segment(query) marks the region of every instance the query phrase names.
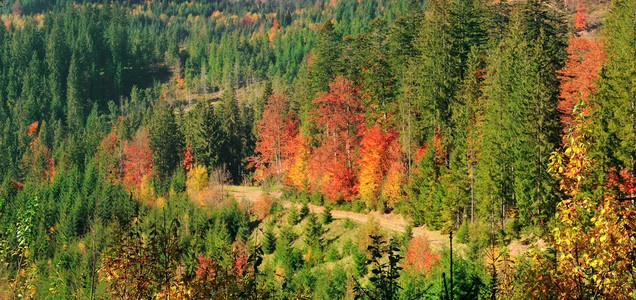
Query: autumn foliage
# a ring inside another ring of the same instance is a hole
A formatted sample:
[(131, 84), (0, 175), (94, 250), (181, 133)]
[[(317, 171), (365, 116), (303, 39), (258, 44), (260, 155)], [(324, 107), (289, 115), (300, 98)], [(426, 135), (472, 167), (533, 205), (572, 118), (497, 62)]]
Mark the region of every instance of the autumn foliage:
[(360, 157), (357, 163), (360, 168), (358, 186), (360, 198), (366, 203), (367, 207), (376, 207), (378, 198), (382, 191), (382, 195), (393, 203), (400, 197), (400, 191), (403, 178), (401, 174), (404, 170), (403, 166), (400, 160), (399, 144), (397, 141), (398, 133), (392, 130), (384, 131), (379, 124), (374, 124), (366, 130), (362, 139), (360, 153)]
[(422, 272), (429, 273), (434, 266), (441, 257), (437, 254), (433, 253), (430, 247), (430, 243), (425, 235), (421, 235), (411, 239), (407, 248), (404, 263), (405, 269), (417, 272)]
[(313, 152), (308, 163), (309, 180), (316, 184), (313, 188), (318, 188), (329, 199), (333, 201), (340, 200), (350, 201), (357, 192), (357, 182), (355, 166), (356, 156), (355, 148), (359, 145), (362, 135), (363, 125), (363, 111), (358, 88), (354, 86), (352, 82), (342, 77), (338, 77), (330, 86), (330, 93), (320, 93), (313, 101), (314, 109), (311, 113), (313, 123), (322, 134), (317, 137), (319, 145)]
[(263, 220), (269, 215), (272, 203), (272, 199), (270, 195), (268, 194), (263, 194), (254, 204), (253, 208), (253, 212), (254, 214), (259, 220)]
[(248, 158), (249, 166), (255, 168), (254, 180), (262, 180), (269, 177), (280, 179), (290, 164), (293, 156), (295, 137), (298, 133), (298, 123), (293, 119), (292, 115), (288, 110), (288, 101), (283, 95), (277, 94), (273, 94), (269, 99), (263, 112), (262, 119), (257, 122), (258, 138), (256, 144), (255, 151), (259, 155)]
[(567, 51), (569, 55), (564, 68), (560, 72), (561, 86), (560, 84), (561, 98), (558, 104), (557, 108), (560, 113), (561, 123), (565, 126), (571, 126), (574, 118), (572, 112), (575, 105), (580, 102), (587, 103), (588, 97), (594, 90), (594, 80), (599, 77), (598, 73), (605, 56), (601, 44), (595, 41), (588, 39), (578, 37), (570, 39)]
[(125, 157), (123, 164), (124, 168), (124, 185), (131, 187), (140, 188), (144, 177), (148, 177), (152, 173), (153, 161), (153, 153), (149, 147), (147, 130), (143, 129), (143, 130), (138, 131), (134, 138), (131, 142), (124, 141), (123, 145), (123, 149)]
[(273, 178), (296, 190), (322, 194), (332, 201), (350, 201), (354, 198), (361, 198), (368, 207), (378, 207), (378, 199), (383, 198), (386, 204), (395, 205), (403, 195), (402, 186), (406, 180), (405, 169), (398, 132), (393, 125), (374, 123), (369, 125), (365, 124), (364, 117), (366, 110), (363, 106), (359, 88), (351, 81), (343, 77), (338, 77), (330, 85), (330, 91), (319, 93), (312, 103), (313, 108), (309, 113), (309, 128), (300, 129), (289, 108), (289, 104), (285, 96), (274, 93), (268, 100), (261, 120), (257, 122), (256, 156), (248, 158), (249, 166), (255, 168), (254, 179), (259, 180)]
[(39, 122), (36, 121), (28, 126), (27, 134), (31, 141), (28, 146), (28, 151), (23, 154), (23, 162), (32, 179), (36, 181), (43, 180), (47, 182), (52, 182), (56, 171), (55, 160), (51, 151), (51, 150), (42, 143), (37, 135), (39, 128)]
[(590, 158), (587, 125), (584, 121), (584, 114), (580, 112), (575, 126), (569, 129), (565, 137), (566, 144), (564, 151), (555, 153), (552, 158), (551, 170), (559, 179), (561, 188), (567, 196), (558, 206), (556, 226), (552, 231), (551, 245), (555, 251), (555, 261), (541, 253), (535, 253), (532, 257), (532, 267), (520, 276), (525, 290), (523, 297), (544, 298), (550, 295), (556, 295), (562, 299), (585, 299), (599, 297), (610, 299), (632, 299), (636, 288), (633, 267), (636, 261), (632, 251), (636, 246), (632, 233), (636, 225), (636, 214), (631, 201), (621, 201), (620, 197), (634, 195), (636, 179), (625, 170), (609, 170), (609, 179), (601, 197), (591, 196), (583, 191), (584, 184), (597, 163)]

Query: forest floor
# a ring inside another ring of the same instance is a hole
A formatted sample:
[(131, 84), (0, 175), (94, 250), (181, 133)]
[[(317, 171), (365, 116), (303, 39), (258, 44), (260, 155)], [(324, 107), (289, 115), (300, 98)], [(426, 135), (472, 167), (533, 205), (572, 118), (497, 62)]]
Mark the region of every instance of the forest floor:
[[(386, 214), (382, 214), (378, 212), (370, 212), (366, 214), (333, 209), (331, 213), (334, 219), (349, 219), (357, 223), (365, 224), (372, 218), (376, 220), (382, 229), (397, 233), (404, 233), (409, 223), (403, 216), (394, 213)], [(420, 236), (425, 235), (433, 248), (439, 250), (449, 245), (449, 235), (436, 231), (429, 230), (425, 225), (413, 228), (413, 236)], [(231, 195), (238, 199), (254, 202), (261, 198), (264, 192), (258, 187), (228, 186), (227, 189)], [(312, 213), (319, 214), (323, 212), (324, 207), (311, 204), (307, 204)], [(299, 209), (302, 204), (286, 201), (281, 201), (283, 207), (288, 208), (295, 204)], [(453, 249), (463, 252), (466, 247), (466, 245), (455, 242)], [(269, 192), (273, 198), (280, 198), (282, 192)]]

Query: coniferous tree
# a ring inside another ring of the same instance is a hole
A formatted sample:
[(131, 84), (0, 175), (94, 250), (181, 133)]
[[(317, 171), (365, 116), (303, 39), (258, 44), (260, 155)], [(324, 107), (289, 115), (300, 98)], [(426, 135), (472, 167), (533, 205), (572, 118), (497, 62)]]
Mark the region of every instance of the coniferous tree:
[(636, 91), (634, 78), (636, 78), (636, 50), (634, 46), (634, 41), (636, 34), (633, 24), (634, 16), (636, 12), (636, 1), (613, 1), (609, 10), (605, 27), (607, 62), (602, 66), (597, 94), (592, 99), (595, 130), (595, 154), (601, 162), (609, 168), (614, 167), (627, 168), (631, 174), (636, 174), (636, 151), (634, 147), (636, 143)]
[(46, 49), (46, 56), (47, 70), (49, 75), (47, 78), (47, 85), (50, 91), (51, 103), (50, 113), (52, 118), (61, 118), (63, 114), (63, 109), (65, 105), (65, 94), (66, 82), (64, 79), (68, 77), (68, 72), (69, 68), (67, 64), (69, 57), (69, 50), (64, 39), (61, 21), (62, 17), (56, 17), (47, 42)]
[(457, 101), (453, 103), (452, 109), (453, 113), (453, 142), (454, 146), (449, 158), (450, 162), (452, 186), (450, 190), (449, 199), (455, 203), (453, 210), (455, 214), (451, 217), (470, 217), (471, 223), (474, 219), (475, 207), (475, 191), (476, 169), (480, 148), (480, 136), (483, 124), (484, 112), (482, 93), (482, 86), (484, 62), (481, 58), (481, 51), (474, 47), (469, 59), (468, 67), (458, 93)]
[(243, 148), (241, 127), (242, 129), (241, 119), (241, 115), (235, 89), (233, 85), (230, 85), (224, 92), (222, 96), (221, 108), (219, 111), (219, 117), (226, 139), (223, 148), (223, 162), (226, 166), (234, 183), (240, 183), (242, 172), (241, 168)]
[(221, 162), (222, 152), (223, 146), (225, 142), (225, 136), (220, 122), (213, 106), (210, 104), (202, 102), (198, 102), (194, 109), (186, 115), (184, 135), (186, 143), (191, 147), (194, 160), (199, 164), (205, 166), (210, 170), (219, 166)]
[(270, 254), (274, 252), (276, 247), (276, 237), (274, 233), (273, 232), (271, 227), (268, 227), (264, 233), (263, 247), (264, 251), (266, 254)]
[(563, 65), (565, 36), (562, 18), (545, 1), (529, 1), (517, 8), (514, 12), (506, 35), (496, 49), (492, 51), (487, 72), (485, 94), (488, 99), (486, 109), (483, 156), (479, 173), (485, 175), (480, 179), (483, 215), (500, 218), (502, 226), (509, 210), (518, 207), (520, 217), (523, 223), (545, 221), (554, 211), (558, 192), (555, 188), (555, 182), (547, 172), (547, 165), (550, 154), (558, 144), (560, 130), (556, 108), (558, 102), (559, 86), (557, 71)]
[(67, 126), (73, 131), (74, 131), (84, 127), (85, 110), (84, 105), (86, 97), (84, 91), (85, 84), (82, 79), (85, 78), (81, 69), (81, 64), (78, 55), (73, 54), (70, 64), (67, 82)]
[(313, 51), (313, 62), (311, 68), (312, 87), (314, 92), (327, 92), (329, 89), (329, 83), (332, 82), (336, 74), (338, 66), (338, 57), (341, 38), (330, 21), (326, 21), (319, 29), (317, 43)]
[(165, 180), (169, 178), (181, 160), (183, 145), (183, 141), (181, 133), (177, 125), (173, 109), (165, 103), (158, 102), (149, 123), (148, 136), (150, 146), (153, 152), (154, 167), (160, 180)]

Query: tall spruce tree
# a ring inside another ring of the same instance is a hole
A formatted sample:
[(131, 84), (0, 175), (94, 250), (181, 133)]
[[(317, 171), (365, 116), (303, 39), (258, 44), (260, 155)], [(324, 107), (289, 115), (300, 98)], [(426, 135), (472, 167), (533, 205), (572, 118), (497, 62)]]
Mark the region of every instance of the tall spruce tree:
[(156, 105), (149, 123), (148, 137), (150, 146), (154, 154), (153, 159), (155, 170), (160, 180), (165, 180), (169, 178), (181, 159), (183, 151), (183, 138), (176, 121), (173, 109), (166, 102), (159, 102)]
[(594, 117), (596, 157), (605, 164), (606, 168), (617, 167), (628, 169), (631, 174), (636, 175), (636, 31), (634, 24), (636, 13), (636, 1), (632, 0), (612, 2), (605, 24), (604, 36), (606, 43), (607, 62), (602, 66), (597, 94), (591, 99)]
[(329, 89), (329, 83), (332, 82), (336, 74), (337, 74), (339, 58), (341, 37), (336, 31), (333, 24), (329, 21), (326, 21), (320, 28), (318, 32), (318, 36), (316, 45), (313, 51), (313, 63), (310, 72), (312, 80), (312, 87), (314, 92), (327, 92)]
[(241, 182), (243, 154), (243, 137), (241, 119), (241, 115), (234, 85), (229, 85), (222, 95), (221, 106), (219, 113), (222, 128), (226, 137), (222, 153), (222, 160), (230, 174), (233, 182), (237, 184)]
[(184, 133), (186, 142), (191, 149), (194, 160), (199, 164), (205, 166), (210, 170), (218, 167), (221, 161), (222, 152), (222, 148), (225, 142), (225, 135), (221, 123), (217, 117), (214, 108), (211, 104), (203, 102), (198, 102), (193, 110), (188, 113), (185, 120), (185, 129)]
[(491, 218), (493, 222), (497, 219), (504, 225), (506, 216), (511, 209), (518, 208), (521, 222), (543, 222), (553, 214), (558, 197), (554, 181), (547, 172), (547, 165), (550, 154), (558, 144), (560, 131), (556, 108), (559, 91), (559, 82), (556, 71), (561, 68), (565, 57), (565, 28), (563, 19), (548, 2), (532, 0), (520, 5), (514, 9), (506, 35), (496, 48), (491, 50), (486, 80), (485, 94), (488, 100), (486, 111), (481, 168), (480, 197), (482, 201), (482, 214)]

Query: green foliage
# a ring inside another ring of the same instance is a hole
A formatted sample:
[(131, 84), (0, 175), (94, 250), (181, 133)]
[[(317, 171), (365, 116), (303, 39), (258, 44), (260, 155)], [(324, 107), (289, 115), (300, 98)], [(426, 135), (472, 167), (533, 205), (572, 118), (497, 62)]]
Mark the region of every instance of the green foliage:
[(307, 203), (303, 203), (303, 205), (301, 207), (299, 214), (299, 216), (301, 220), (308, 216), (310, 213), (310, 211)]
[(356, 275), (359, 277), (362, 277), (366, 275), (368, 271), (367, 264), (367, 258), (365, 252), (361, 251), (357, 247), (353, 247), (352, 252), (354, 263)]
[(276, 248), (276, 237), (271, 227), (267, 227), (263, 235), (263, 249), (266, 254), (270, 254), (274, 252)]
[(292, 205), (291, 209), (290, 207), (287, 213), (287, 222), (291, 225), (295, 225), (299, 223), (301, 221), (298, 210), (295, 206)]
[[(322, 194), (318, 193), (315, 193), (311, 195), (310, 199), (310, 203), (315, 204), (313, 205), (318, 205), (320, 206), (324, 204), (324, 197)], [(305, 203), (305, 201), (301, 201), (301, 202)]]
[(356, 223), (352, 220), (349, 218), (345, 218), (344, 221), (344, 225), (343, 223), (344, 228), (348, 229), (352, 229), (356, 227)]
[[(371, 267), (370, 287), (362, 288), (358, 282), (355, 289), (356, 299), (397, 299), (400, 287), (398, 281), (400, 276), (399, 272), (402, 268), (398, 264), (401, 259), (397, 245), (392, 239), (388, 243), (380, 236), (370, 236), (372, 242), (367, 249), (370, 254), (370, 258), (365, 263)], [(389, 261), (382, 261), (386, 259)]]
[[(468, 261), (461, 257), (457, 256), (453, 256), (453, 290), (450, 291), (450, 281), (448, 275), (450, 268), (450, 251), (444, 249), (441, 254), (441, 259), (439, 264), (433, 270), (429, 278), (436, 279), (431, 281), (431, 286), (425, 293), (430, 297), (444, 297), (448, 295), (447, 290), (452, 293), (453, 297), (457, 299), (478, 299), (482, 293), (486, 288), (485, 281), (481, 278), (487, 275), (480, 264), (474, 261)], [(446, 282), (444, 283), (444, 277)]]
[(274, 261), (282, 265), (285, 270), (285, 275), (290, 278), (294, 271), (302, 266), (302, 253), (297, 249), (291, 246), (297, 237), (293, 231), (293, 227), (285, 226), (281, 228), (281, 230), (276, 245), (276, 250), (274, 256)]
[(154, 154), (153, 159), (155, 169), (161, 181), (165, 180), (169, 178), (181, 160), (183, 145), (183, 139), (179, 128), (177, 125), (173, 109), (165, 103), (158, 103), (154, 110), (152, 117), (149, 124), (148, 137), (150, 146)]
[(321, 220), (324, 225), (330, 224), (333, 220), (333, 217), (331, 213), (332, 208), (328, 206), (326, 207), (325, 207), (322, 214), (321, 215)]
[(410, 223), (405, 229), (405, 231), (403, 235), (400, 240), (400, 243), (404, 249), (407, 247), (410, 241), (413, 237), (413, 227)]
[(230, 174), (232, 181), (236, 184), (240, 183), (240, 175), (242, 171), (242, 160), (244, 148), (243, 140), (244, 132), (241, 130), (243, 126), (236, 94), (235, 85), (229, 85), (222, 95), (221, 107), (217, 114), (217, 118), (221, 120), (221, 127), (226, 138), (223, 145), (222, 150), (223, 159)]
[[(0, 258), (3, 262), (0, 286), (28, 297), (103, 298), (107, 284), (97, 278), (97, 265), (105, 246), (121, 238), (123, 247), (110, 249), (103, 255), (128, 264), (131, 281), (122, 283), (127, 297), (168, 298), (191, 287), (189, 298), (259, 298), (254, 271), (243, 281), (228, 268), (238, 256), (232, 249), (253, 237), (254, 224), (238, 202), (219, 199), (218, 205), (201, 208), (191, 203), (185, 191), (184, 148), (189, 147), (194, 161), (210, 170), (226, 168), (233, 183), (249, 183), (252, 173), (244, 157), (254, 156), (255, 122), (262, 117), (267, 97), (276, 91), (290, 98), (289, 120), (301, 129), (303, 140), (285, 150), (294, 155), (282, 169), (298, 163), (306, 179), (297, 186), (302, 209), (291, 207), (286, 220), (294, 227), (305, 218), (303, 242), (298, 241), (292, 227), (283, 227), (278, 239), (268, 226), (262, 244), (284, 279), (261, 280), (282, 288), (284, 297), (303, 296), (330, 299), (345, 297), (346, 272), (339, 262), (322, 269), (323, 247), (330, 262), (352, 254), (357, 275), (367, 275), (367, 255), (349, 240), (338, 254), (337, 244), (325, 238), (324, 227), (332, 222), (330, 208), (326, 208), (319, 223), (306, 204), (324, 205), (324, 197), (309, 165), (319, 153), (315, 148), (332, 128), (316, 125), (312, 100), (338, 76), (346, 77), (361, 96), (363, 122), (345, 127), (353, 133), (377, 123), (383, 132), (395, 131), (394, 163), (381, 164), (384, 173), (397, 164), (397, 184), (384, 178), (375, 181), (379, 189), (394, 188), (397, 201), (381, 196), (378, 209), (411, 215), (415, 225), (427, 224), (432, 229), (457, 230), (459, 241), (470, 241), (469, 257), (475, 261), (482, 256), (479, 250), (493, 238), (514, 237), (533, 228), (551, 228), (556, 206), (563, 197), (546, 166), (551, 152), (561, 144), (561, 128), (557, 106), (567, 37), (567, 9), (545, 0), (499, 3), (479, 1), (430, 0), (423, 6), (417, 1), (297, 1), (293, 3), (229, 1), (205, 1), (193, 4), (186, 1), (148, 1), (142, 6), (125, 2), (19, 0), (0, 36), (0, 219)], [(590, 104), (589, 152), (602, 166), (590, 172), (585, 193), (607, 192), (608, 170), (625, 169), (624, 179), (636, 173), (634, 119), (634, 0), (612, 1), (602, 32), (608, 56)], [(142, 192), (122, 181), (124, 149), (142, 127), (149, 130), (155, 173), (144, 183)], [(377, 291), (390, 285), (368, 287), (372, 298), (415, 297), (424, 279), (401, 278), (376, 266), (370, 277), (404, 285), (404, 293)], [(457, 260), (455, 297), (475, 298), (480, 267)], [(348, 187), (356, 188), (358, 144), (342, 148), (351, 154)], [(359, 213), (367, 209), (356, 193), (350, 203), (338, 203)], [(443, 289), (439, 272), (434, 273), (432, 297), (441, 296)], [(178, 224), (162, 224), (177, 215), (183, 216)], [(377, 258), (375, 263), (390, 267), (391, 259)], [(343, 228), (355, 229), (355, 222), (345, 218)], [(406, 243), (411, 235), (409, 226), (400, 243)], [(293, 242), (306, 244), (306, 250), (294, 249)], [(192, 270), (200, 266), (204, 270), (200, 277)], [(257, 248), (244, 252), (259, 256)], [(10, 4), (2, 12), (12, 13)]]
[(597, 85), (599, 91), (591, 97), (590, 105), (596, 108), (592, 110), (594, 130), (590, 133), (594, 136), (594, 157), (607, 167), (619, 167), (629, 169), (632, 174), (636, 174), (636, 153), (632, 146), (636, 141), (636, 133), (633, 115), (636, 101), (636, 91), (633, 84), (636, 73), (636, 68), (633, 62), (636, 57), (633, 48), (633, 41), (636, 33), (630, 24), (636, 5), (633, 1), (612, 2), (607, 15), (605, 36), (606, 40), (605, 49), (607, 56), (607, 60), (599, 73), (600, 79)]
[(325, 260), (329, 262), (333, 262), (341, 259), (341, 256), (337, 249), (337, 248), (333, 247), (329, 247), (327, 251), (326, 250)]
[(338, 265), (331, 269), (326, 269), (321, 270), (317, 273), (314, 293), (313, 294), (313, 299), (340, 299), (345, 297), (347, 292), (345, 283), (348, 280), (347, 273), (344, 268)]
[(184, 133), (186, 144), (192, 148), (192, 154), (195, 162), (206, 167), (210, 170), (220, 166), (222, 162), (221, 156), (221, 151), (226, 139), (225, 133), (222, 129), (219, 120), (216, 115), (214, 107), (210, 103), (198, 102), (193, 110), (189, 111), (185, 116)]
[(305, 244), (310, 247), (322, 248), (322, 235), (324, 234), (324, 230), (321, 223), (317, 222), (317, 216), (312, 213), (308, 215), (306, 223), (304, 234), (305, 240)]

